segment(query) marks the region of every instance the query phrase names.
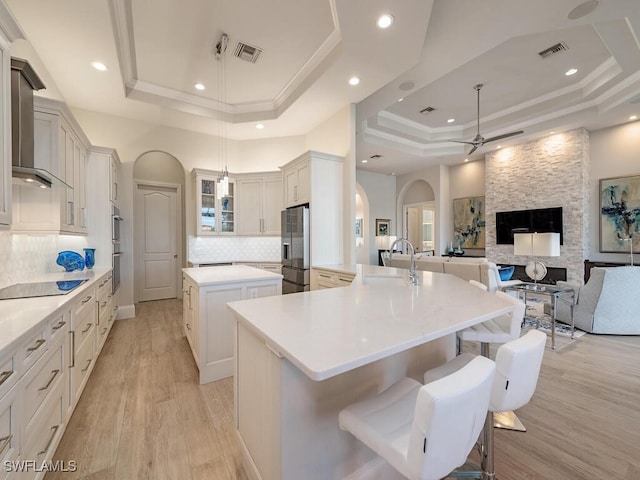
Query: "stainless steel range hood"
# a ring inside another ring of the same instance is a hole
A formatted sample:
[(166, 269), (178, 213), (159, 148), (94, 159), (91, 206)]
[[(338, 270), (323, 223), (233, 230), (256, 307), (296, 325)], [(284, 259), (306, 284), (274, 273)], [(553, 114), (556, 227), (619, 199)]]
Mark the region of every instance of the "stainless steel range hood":
[(19, 58), (11, 58), (11, 94), (12, 116), (12, 170), (13, 182), (22, 185), (28, 185), (49, 188), (56, 185), (71, 188), (70, 186), (45, 169), (41, 168), (36, 164), (34, 152), (34, 112), (33, 91), (45, 88), (43, 83), (27, 61)]

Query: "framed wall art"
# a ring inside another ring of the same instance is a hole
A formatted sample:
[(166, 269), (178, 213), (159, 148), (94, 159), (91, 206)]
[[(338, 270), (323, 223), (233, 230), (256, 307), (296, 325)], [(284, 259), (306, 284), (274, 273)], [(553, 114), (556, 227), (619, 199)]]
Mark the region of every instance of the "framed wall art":
[(599, 183), (600, 201), (600, 252), (619, 253), (624, 253), (632, 251), (636, 253), (640, 252), (640, 174), (638, 175), (601, 179)]
[(361, 238), (363, 237), (363, 231), (362, 233), (363, 223), (363, 219), (361, 218), (356, 218), (355, 225), (355, 233), (356, 237)]
[(459, 198), (453, 200), (454, 238), (454, 247), (469, 248), (485, 248), (485, 196), (476, 196), (474, 197)]
[(376, 236), (386, 236), (390, 235), (390, 219), (376, 219), (376, 228), (375, 233), (376, 231)]

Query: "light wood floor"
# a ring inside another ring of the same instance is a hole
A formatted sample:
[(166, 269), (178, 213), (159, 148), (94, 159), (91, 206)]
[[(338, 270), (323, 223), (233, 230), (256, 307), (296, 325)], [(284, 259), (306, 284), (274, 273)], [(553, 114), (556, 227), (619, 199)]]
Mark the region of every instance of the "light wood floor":
[[(197, 384), (197, 372), (187, 344), (181, 333), (181, 301), (170, 300), (138, 304), (136, 318), (116, 322), (55, 455), (54, 460), (76, 460), (79, 469), (76, 473), (48, 474), (46, 480), (99, 479), (245, 479), (232, 426), (233, 406), (233, 384), (231, 379), (201, 386)], [(529, 430), (525, 433), (496, 430), (496, 473), (501, 480), (640, 480), (640, 337), (585, 336), (556, 352), (546, 351), (536, 394), (530, 403), (517, 412)]]

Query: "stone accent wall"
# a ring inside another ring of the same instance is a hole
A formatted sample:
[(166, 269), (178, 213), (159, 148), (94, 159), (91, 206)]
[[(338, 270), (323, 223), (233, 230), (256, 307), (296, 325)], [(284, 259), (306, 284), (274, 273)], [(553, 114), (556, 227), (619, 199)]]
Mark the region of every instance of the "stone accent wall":
[[(583, 284), (584, 261), (589, 251), (589, 198), (588, 194), (589, 170), (589, 133), (583, 128), (549, 136), (524, 144), (495, 151), (486, 155), (486, 256), (495, 263), (524, 264), (531, 260), (538, 260), (549, 266), (567, 268), (567, 278), (570, 283)], [(563, 243), (560, 257), (517, 257), (513, 255), (513, 245), (496, 245), (495, 212), (506, 211), (563, 206)]]

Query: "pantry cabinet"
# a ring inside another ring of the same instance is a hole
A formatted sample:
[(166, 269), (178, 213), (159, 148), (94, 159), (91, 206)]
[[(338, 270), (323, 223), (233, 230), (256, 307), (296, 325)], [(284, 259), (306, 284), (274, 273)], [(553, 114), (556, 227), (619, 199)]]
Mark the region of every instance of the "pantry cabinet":
[(283, 184), (281, 172), (268, 172), (249, 175), (237, 175), (237, 189), (238, 195), (236, 200), (238, 235), (264, 236), (277, 236), (281, 235), (280, 222), (280, 214), (283, 207), (282, 200), (282, 192)]
[(234, 178), (229, 178), (229, 191), (227, 195), (218, 198), (217, 191), (218, 186), (217, 184), (218, 172), (200, 170), (194, 168), (193, 173), (195, 179), (197, 222), (197, 235), (236, 235), (235, 208), (235, 196), (236, 184)]
[(86, 166), (89, 146), (89, 142), (64, 103), (36, 96), (34, 100), (34, 146), (35, 164), (56, 176), (62, 183), (55, 182), (52, 187), (44, 189), (30, 186), (16, 186), (13, 190), (13, 217), (12, 230), (25, 233), (40, 232), (79, 235), (87, 235), (87, 213)]

